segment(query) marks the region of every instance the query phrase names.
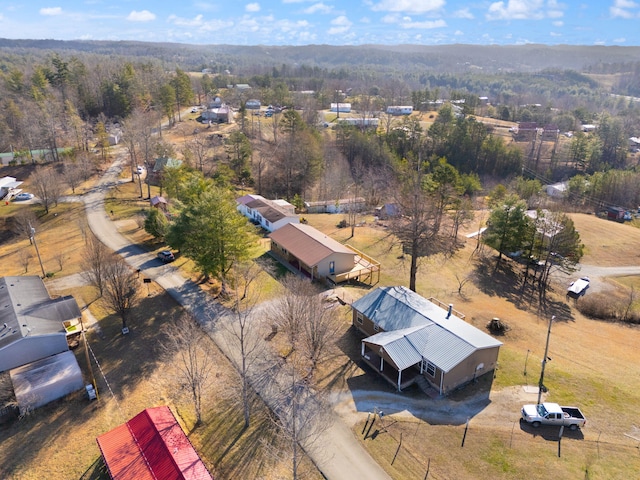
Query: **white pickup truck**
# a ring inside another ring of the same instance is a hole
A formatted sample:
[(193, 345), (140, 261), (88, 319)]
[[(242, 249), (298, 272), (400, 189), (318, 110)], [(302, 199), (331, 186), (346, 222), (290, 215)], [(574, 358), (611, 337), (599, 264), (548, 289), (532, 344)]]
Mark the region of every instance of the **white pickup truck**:
[(541, 425), (552, 425), (565, 426), (572, 430), (582, 427), (586, 424), (586, 420), (583, 414), (578, 407), (573, 407), (561, 406), (556, 403), (550, 403), (546, 402), (538, 405), (524, 405), (521, 411), (522, 419), (537, 428)]

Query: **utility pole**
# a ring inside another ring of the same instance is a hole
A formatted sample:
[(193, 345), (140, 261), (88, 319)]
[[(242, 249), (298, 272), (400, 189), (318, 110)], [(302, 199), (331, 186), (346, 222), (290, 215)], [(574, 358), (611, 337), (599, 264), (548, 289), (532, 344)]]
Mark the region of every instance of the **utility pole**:
[(541, 404), (541, 397), (543, 390), (547, 390), (543, 383), (544, 379), (545, 367), (548, 360), (550, 360), (548, 357), (548, 353), (550, 336), (552, 323), (555, 318), (555, 314), (550, 319), (548, 327), (544, 357), (542, 361), (541, 373), (539, 381), (539, 388), (537, 404)]
[(35, 234), (35, 228), (32, 227), (30, 222), (29, 224), (30, 232), (30, 238), (35, 248), (42, 272), (42, 278), (46, 277), (45, 269), (44, 268), (36, 241)]

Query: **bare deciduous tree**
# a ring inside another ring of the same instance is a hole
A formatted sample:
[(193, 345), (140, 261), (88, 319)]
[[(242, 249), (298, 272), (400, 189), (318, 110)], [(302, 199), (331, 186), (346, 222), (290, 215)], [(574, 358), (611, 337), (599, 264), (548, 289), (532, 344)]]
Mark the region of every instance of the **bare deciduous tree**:
[(273, 303), (267, 315), (271, 322), (286, 334), (291, 351), (298, 350), (300, 354), (297, 361), (305, 363), (307, 374), (311, 376), (327, 350), (337, 330), (337, 326), (333, 310), (324, 301), (319, 289), (310, 280), (293, 275), (288, 275), (282, 282), (284, 289), (283, 295)]
[(259, 327), (254, 311), (259, 299), (259, 295), (261, 290), (260, 285), (256, 285), (263, 268), (253, 261), (234, 265), (230, 277), (234, 285), (235, 300), (229, 323), (225, 324), (227, 330), (229, 334), (228, 341), (233, 349), (239, 353), (238, 371), (241, 379), (240, 392), (245, 428), (250, 425), (250, 421), (252, 398), (250, 379), (255, 362), (263, 356), (261, 354), (264, 350), (264, 339), (260, 336)]
[(35, 170), (31, 177), (31, 181), (37, 196), (39, 197), (41, 203), (45, 209), (45, 213), (49, 213), (49, 208), (53, 205), (57, 205), (62, 192), (62, 182), (59, 174), (52, 168), (40, 167)]
[(63, 166), (62, 176), (66, 184), (72, 189), (72, 193), (75, 194), (75, 190), (80, 184), (83, 178), (83, 168), (81, 164), (76, 161), (66, 160)]
[(123, 332), (128, 328), (127, 323), (129, 312), (136, 302), (139, 296), (139, 282), (137, 276), (122, 257), (116, 254), (111, 254), (104, 264), (103, 274), (104, 288), (104, 302), (121, 318)]
[(32, 228), (37, 228), (39, 224), (37, 216), (31, 208), (22, 208), (13, 216), (12, 231), (23, 238), (28, 238), (31, 244), (33, 243), (32, 238)]
[(67, 256), (63, 251), (59, 251), (54, 254), (54, 259), (56, 262), (58, 266), (60, 271), (62, 271), (64, 262), (65, 262), (68, 257)]
[(163, 350), (177, 360), (174, 364), (179, 371), (180, 379), (189, 389), (194, 406), (196, 417), (196, 426), (202, 423), (202, 397), (209, 384), (210, 377), (213, 371), (213, 361), (207, 352), (206, 335), (193, 319), (188, 314), (183, 314), (179, 319), (171, 324), (167, 332), (167, 338), (162, 345)]
[(28, 274), (28, 269), (30, 261), (33, 257), (31, 253), (25, 248), (21, 248), (18, 253), (20, 264), (23, 266), (25, 275), (27, 272)]
[(288, 451), (276, 452), (279, 456), (288, 455), (291, 462), (291, 473), (294, 480), (304, 477), (305, 472), (301, 471), (301, 461), (305, 451), (312, 447), (319, 437), (328, 427), (331, 420), (328, 413), (331, 409), (326, 403), (320, 393), (310, 388), (309, 384), (298, 371), (295, 362), (288, 361), (285, 367), (283, 382), (280, 386), (279, 394), (272, 406), (278, 420), (278, 432), (289, 447)]
[(104, 293), (105, 279), (105, 267), (109, 257), (110, 253), (107, 247), (93, 235), (88, 235), (86, 243), (84, 260), (82, 261), (83, 274), (90, 284), (97, 288), (101, 297)]

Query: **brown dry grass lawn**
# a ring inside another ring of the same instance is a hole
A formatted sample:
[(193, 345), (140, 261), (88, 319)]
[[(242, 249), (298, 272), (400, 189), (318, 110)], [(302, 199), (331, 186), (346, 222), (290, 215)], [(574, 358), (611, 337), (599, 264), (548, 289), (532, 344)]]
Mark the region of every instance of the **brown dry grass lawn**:
[[(431, 459), (430, 478), (557, 478), (639, 478), (640, 465), (635, 442), (624, 434), (638, 434), (635, 426), (640, 396), (639, 328), (591, 320), (564, 301), (564, 285), (557, 286), (545, 308), (539, 308), (536, 295), (521, 294), (514, 278), (506, 270), (494, 276), (482, 275), (483, 265), (491, 267), (496, 257), (487, 249), (476, 250), (476, 241), (470, 238), (452, 258), (437, 257), (421, 262), (417, 292), (426, 297), (435, 297), (465, 313), (468, 322), (482, 329), (492, 317), (502, 318), (512, 329), (505, 335), (490, 399), (505, 409), (490, 421), (472, 418), (464, 449), (460, 447), (464, 426), (433, 424), (419, 420), (389, 417), (385, 431), (362, 441), (363, 422), (355, 425), (354, 433), (394, 478), (423, 478)], [(110, 382), (114, 397), (101, 379), (101, 402), (88, 404), (80, 394), (37, 411), (19, 422), (0, 428), (0, 453), (0, 477), (32, 479), (52, 474), (58, 478), (77, 478), (87, 471), (87, 478), (97, 478), (95, 437), (146, 407), (167, 402), (177, 412), (188, 432), (193, 426), (193, 413), (171, 378), (171, 361), (158, 355), (159, 328), (177, 308), (161, 291), (142, 301), (130, 337), (119, 335), (119, 321), (108, 315), (89, 289), (73, 289), (81, 304), (89, 304), (104, 329), (105, 339), (93, 336), (89, 340)], [(240, 420), (225, 391), (236, 380), (225, 358), (219, 358), (219, 377), (208, 405), (205, 426), (192, 432), (190, 437), (208, 464), (215, 466), (219, 478), (285, 477), (283, 464), (264, 463), (258, 431), (267, 428), (266, 413), (256, 416), (255, 431), (240, 433)], [(526, 384), (537, 384), (549, 316), (557, 315), (552, 331), (546, 377), (550, 400), (579, 405), (590, 419), (580, 436), (567, 434), (562, 443), (562, 457), (558, 458), (556, 432), (531, 432), (518, 426), (520, 401), (504, 402), (500, 394)], [(381, 285), (408, 284), (408, 258), (402, 256), (383, 225), (375, 225), (371, 216), (365, 216), (352, 239), (349, 230), (335, 227), (342, 215), (307, 215), (309, 223), (342, 242), (349, 243), (382, 262)], [(633, 265), (640, 246), (640, 231), (634, 227), (605, 221), (592, 215), (572, 215), (586, 247), (583, 263), (595, 265)], [(78, 221), (82, 216), (81, 205), (61, 205), (43, 220), (38, 239), (46, 266), (54, 252), (66, 251), (70, 260), (56, 276), (78, 272), (83, 240)], [(358, 340), (349, 328), (349, 316), (345, 309), (337, 347), (317, 376), (323, 385), (346, 390), (353, 386), (391, 391), (358, 364)], [(135, 218), (145, 206), (136, 197), (135, 184), (128, 183), (115, 192), (111, 205), (124, 233), (139, 242), (148, 241)], [(0, 245), (4, 274), (21, 274), (18, 249), (29, 248), (27, 240), (8, 241)], [(345, 297), (356, 298), (369, 291), (366, 286), (346, 286)], [(464, 400), (484, 386), (480, 384), (458, 394), (455, 400)], [(622, 289), (635, 284), (632, 277), (615, 283)], [(390, 465), (401, 438), (403, 443), (395, 462)], [(423, 397), (411, 390), (402, 395)], [(32, 262), (28, 274), (37, 273)], [(526, 360), (528, 375), (523, 375)]]
[[(430, 478), (601, 478), (629, 478), (640, 476), (640, 462), (636, 450), (637, 442), (624, 434), (637, 434), (637, 407), (640, 403), (640, 355), (637, 350), (640, 334), (638, 327), (592, 320), (581, 315), (573, 305), (565, 302), (563, 285), (557, 285), (546, 308), (539, 308), (536, 295), (520, 295), (513, 277), (505, 273), (493, 276), (478, 276), (479, 266), (486, 262), (492, 267), (496, 257), (490, 251), (474, 252), (477, 242), (471, 238), (451, 259), (437, 258), (421, 262), (417, 292), (426, 297), (436, 297), (466, 314), (468, 321), (482, 330), (491, 318), (500, 317), (512, 328), (504, 337), (496, 376), (491, 386), (496, 403), (504, 409), (497, 413), (488, 406), (480, 411), (476, 428), (473, 418), (464, 449), (460, 447), (465, 426), (429, 424), (416, 418), (411, 420), (388, 418), (391, 427), (374, 438), (363, 439), (364, 419), (354, 427), (354, 433), (394, 478), (424, 478), (429, 459), (431, 463)], [(548, 401), (580, 405), (588, 419), (588, 426), (580, 433), (566, 435), (562, 445), (562, 457), (558, 458), (557, 431), (533, 432), (518, 425), (520, 403), (516, 395), (510, 403), (502, 401), (505, 392), (529, 384), (537, 385), (550, 315), (558, 317), (553, 325), (545, 381), (549, 389)], [(587, 248), (583, 263), (598, 265), (637, 265), (636, 254), (640, 245), (640, 230), (629, 225), (610, 222), (591, 215), (575, 214), (573, 218)], [(374, 225), (372, 217), (364, 217), (365, 225), (357, 228), (354, 238), (349, 239), (350, 229), (337, 229), (341, 215), (308, 215), (309, 223), (337, 239), (353, 245), (382, 261), (382, 285), (408, 283), (408, 259), (400, 259), (399, 251), (386, 236), (386, 229)], [(348, 376), (343, 387), (366, 378), (370, 383), (372, 374), (351, 363), (342, 363), (340, 371)], [(455, 397), (461, 401), (477, 392), (477, 388), (467, 388)], [(343, 346), (355, 339), (345, 327)], [(356, 288), (350, 295), (359, 296), (368, 290)], [(401, 439), (402, 445), (395, 462), (390, 465)], [(388, 385), (376, 383), (382, 391), (389, 391)], [(463, 278), (468, 280), (458, 294), (458, 289)], [(421, 394), (410, 391), (403, 394), (409, 397)], [(627, 278), (615, 284), (622, 288)], [(527, 376), (523, 375), (526, 360)]]

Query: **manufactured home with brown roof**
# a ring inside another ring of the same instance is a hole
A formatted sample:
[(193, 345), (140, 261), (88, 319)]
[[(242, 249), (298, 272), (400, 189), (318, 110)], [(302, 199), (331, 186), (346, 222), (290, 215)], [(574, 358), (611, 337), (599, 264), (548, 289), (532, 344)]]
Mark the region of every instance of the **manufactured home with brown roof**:
[(380, 264), (363, 253), (348, 245), (344, 245), (312, 227), (308, 225), (290, 223), (269, 234), (271, 241), (271, 251), (274, 256), (292, 266), (312, 279), (325, 279), (334, 283), (338, 283), (352, 279), (370, 283), (374, 281), (373, 274), (377, 272), (377, 282), (379, 278)]

